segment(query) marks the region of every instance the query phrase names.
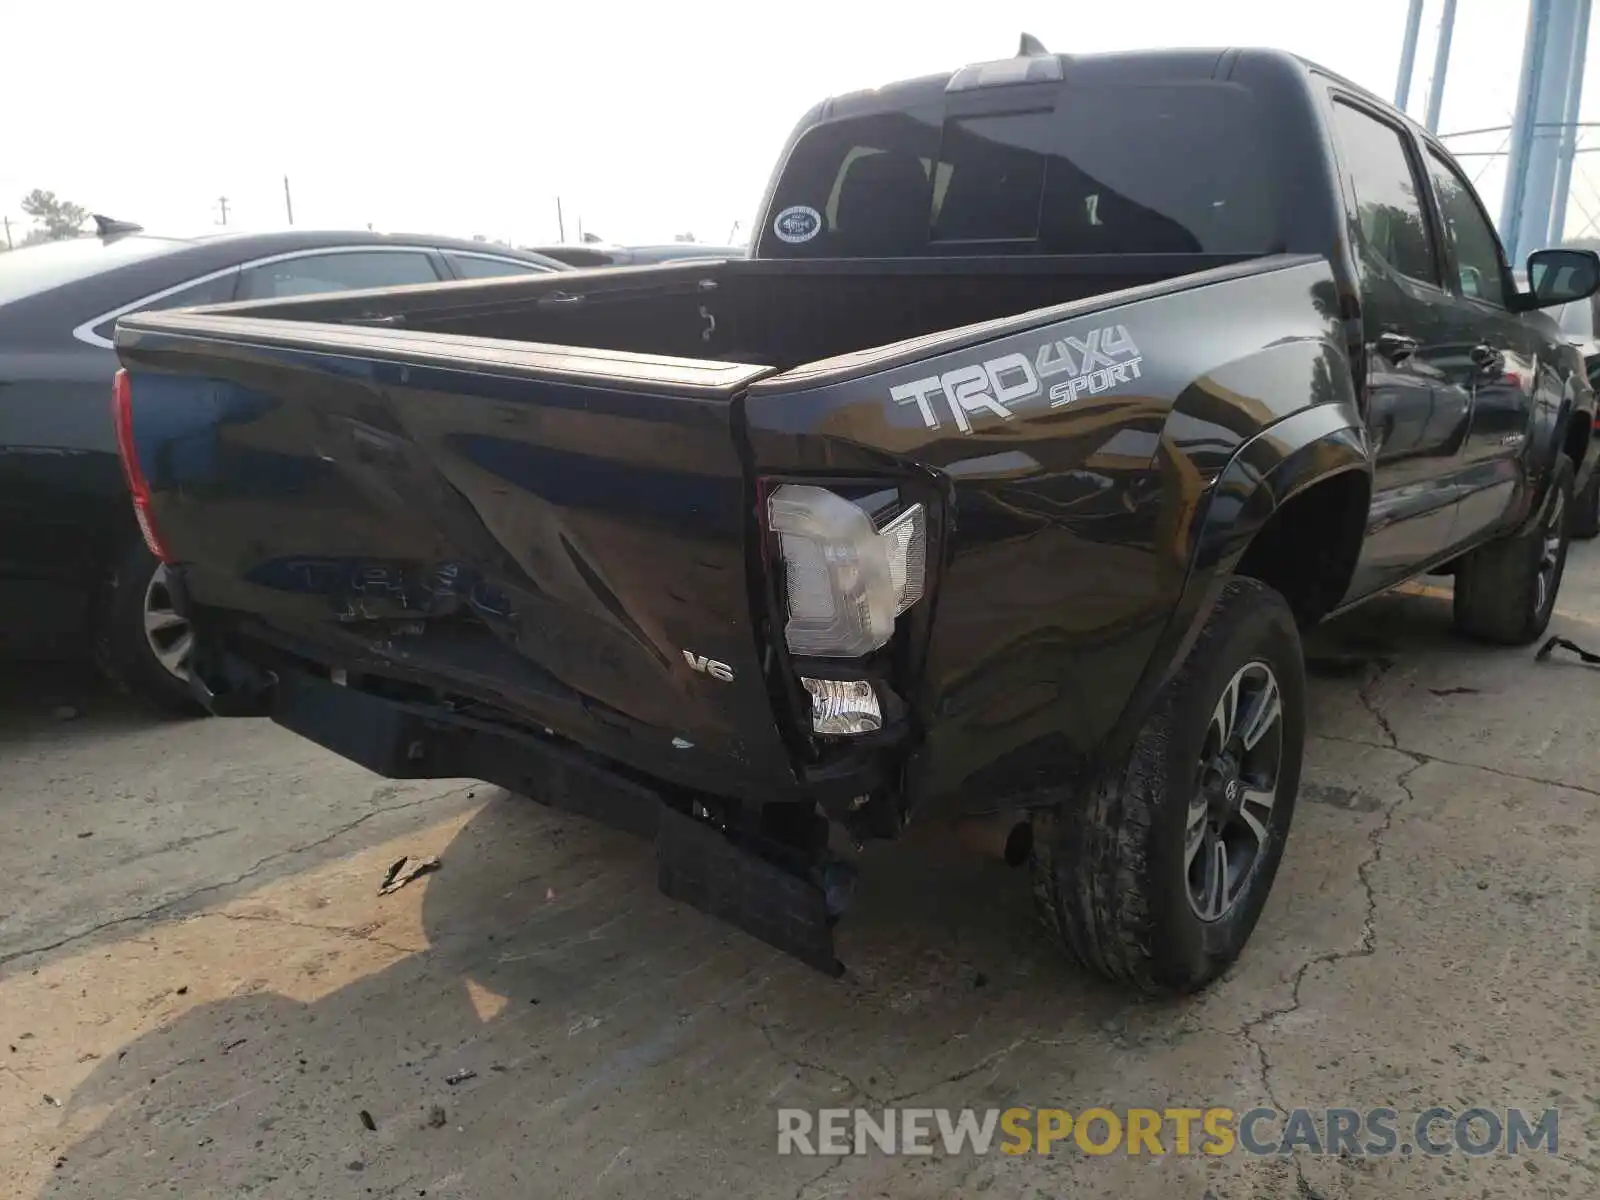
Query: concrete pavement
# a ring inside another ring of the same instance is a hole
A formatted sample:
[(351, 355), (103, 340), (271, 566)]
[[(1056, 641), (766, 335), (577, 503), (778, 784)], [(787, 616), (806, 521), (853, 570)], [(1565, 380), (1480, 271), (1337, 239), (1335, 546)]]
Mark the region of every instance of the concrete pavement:
[[(1590, 1196), (1600, 1189), (1600, 1024), (1592, 1015), (1600, 905), (1600, 779), (1594, 747), (1600, 669), (1459, 643), (1448, 634), (1448, 599), (1427, 593), (1383, 600), (1318, 635), (1308, 768), (1284, 866), (1248, 953), (1224, 981), (1188, 1003), (1136, 1001), (1065, 966), (1035, 927), (1024, 873), (908, 845), (874, 856), (839, 944), (850, 974), (833, 982), (656, 893), (649, 848), (468, 780), (396, 785), (370, 776), (261, 721), (157, 722), (56, 669), (12, 673), (0, 707), (0, 1191), (26, 1197), (309, 1197), (769, 1196), (1240, 1197)], [(952, 1106), (1430, 1107), (1559, 1108), (1556, 1155), (1369, 1159), (1055, 1155), (807, 1158), (775, 1155), (777, 1108)], [(1600, 648), (1600, 546), (1575, 546), (1555, 630)], [(384, 898), (375, 893), (386, 866), (406, 854), (440, 854), (444, 869)]]

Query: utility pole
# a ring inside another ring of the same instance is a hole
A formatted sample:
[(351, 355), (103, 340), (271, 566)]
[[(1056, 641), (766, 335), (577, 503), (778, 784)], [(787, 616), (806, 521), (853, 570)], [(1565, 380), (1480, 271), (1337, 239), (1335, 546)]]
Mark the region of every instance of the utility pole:
[(220, 209), (220, 216), (219, 225), (227, 226), (228, 208), (228, 199), (225, 195), (218, 198), (218, 202)]
[(561, 199), (558, 195), (556, 196), (556, 203), (558, 222), (558, 242), (565, 243), (564, 222)]
[(11, 230), (9, 216), (5, 216), (3, 220), (8, 249), (14, 249), (14, 244), (12, 240)]
[(289, 180), (288, 176), (285, 174), (283, 178), (284, 194), (287, 218), (287, 222), (290, 226), (294, 226), (294, 220)]

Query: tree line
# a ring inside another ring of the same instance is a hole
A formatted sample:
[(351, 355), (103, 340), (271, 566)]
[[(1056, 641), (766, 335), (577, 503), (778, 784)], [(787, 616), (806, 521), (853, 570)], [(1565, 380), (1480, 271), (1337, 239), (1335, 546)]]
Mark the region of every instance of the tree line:
[(21, 209), (32, 220), (33, 226), (18, 239), (15, 231), (7, 230), (7, 236), (0, 240), (0, 252), (15, 248), (76, 237), (90, 214), (84, 207), (58, 197), (53, 192), (41, 189), (35, 189), (22, 198)]

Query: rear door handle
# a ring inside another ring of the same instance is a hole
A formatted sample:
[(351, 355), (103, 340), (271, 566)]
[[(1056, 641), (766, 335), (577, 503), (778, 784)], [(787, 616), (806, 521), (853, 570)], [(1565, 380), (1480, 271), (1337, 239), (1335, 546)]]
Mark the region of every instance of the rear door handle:
[(1409, 357), (1418, 349), (1419, 342), (1415, 339), (1391, 330), (1385, 330), (1378, 335), (1375, 341), (1375, 347), (1380, 354), (1391, 362), (1397, 363)]

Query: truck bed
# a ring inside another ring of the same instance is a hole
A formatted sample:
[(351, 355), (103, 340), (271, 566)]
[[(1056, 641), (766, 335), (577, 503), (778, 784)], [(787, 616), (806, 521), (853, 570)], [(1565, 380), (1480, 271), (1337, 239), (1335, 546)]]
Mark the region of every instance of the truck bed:
[[(968, 663), (1025, 630), (990, 628), (969, 592), (987, 590), (985, 558), (1017, 539), (1084, 565), (1062, 577), (1095, 592), (1112, 566), (1098, 544), (1122, 540), (1118, 612), (1103, 619), (1065, 593), (1073, 653), (1116, 669), (1146, 652), (1183, 572), (1154, 560), (1146, 525), (1193, 518), (1151, 510), (1150, 466), (1171, 405), (1215, 405), (1190, 383), (1211, 371), (1220, 386), (1259, 391), (1264, 383), (1227, 365), (1260, 354), (1299, 382), (1327, 355), (1334, 301), (1326, 262), (1285, 256), (1220, 264), (1194, 256), (1136, 256), (1123, 259), (712, 263), (424, 287), (131, 316), (119, 322), (118, 350), (131, 379), (131, 438), (150, 488), (150, 511), (185, 591), (198, 636), (195, 671), (220, 687), (224, 660), (345, 677), (351, 687), (553, 735), (685, 789), (778, 800), (864, 786), (846, 757), (893, 764), (874, 750), (806, 750), (809, 721), (783, 654), (757, 522), (763, 481), (842, 473), (863, 487), (921, 488), (931, 515), (929, 569), (937, 575), (942, 520), (961, 523), (965, 552), (945, 571), (943, 636), (929, 641), (932, 603), (911, 612), (901, 667), (915, 678), (929, 661), (956, 690)], [(890, 400), (895, 385), (1006, 350), (1027, 358), (1111, 328), (1135, 329), (1145, 374), (1057, 411), (1043, 392), (979, 436), (961, 413)], [(951, 722), (929, 760), (958, 784), (974, 737)], [(1219, 448), (1261, 418), (1229, 417), (1226, 402), (1204, 420)], [(1054, 515), (1042, 525), (1015, 489), (1019, 469), (1036, 477)], [(1098, 737), (1115, 710), (1108, 701), (1081, 736)], [(1062, 617), (1034, 611), (1059, 637)]]
[(218, 310), (249, 318), (359, 324), (400, 330), (698, 360), (760, 364), (781, 372), (815, 361), (1249, 261), (1248, 256), (1150, 254), (1146, 255), (840, 260), (734, 260), (481, 281), (229, 306)]

